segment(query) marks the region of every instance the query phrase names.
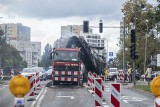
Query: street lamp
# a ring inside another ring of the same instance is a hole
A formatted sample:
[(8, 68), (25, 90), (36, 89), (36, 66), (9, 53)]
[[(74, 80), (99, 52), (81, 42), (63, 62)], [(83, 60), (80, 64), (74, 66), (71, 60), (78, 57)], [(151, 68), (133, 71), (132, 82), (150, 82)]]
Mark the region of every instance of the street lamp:
[[(1, 69), (1, 53), (0, 55), (0, 71)], [(0, 50), (1, 48), (3, 46), (0, 46)], [(2, 18), (4, 17), (0, 17), (0, 19)], [(1, 39), (2, 39), (2, 38), (1, 37)]]
[(144, 75), (145, 73), (146, 66), (146, 62), (147, 50), (147, 39), (148, 35), (147, 37), (148, 33), (147, 34), (148, 30), (148, 23), (147, 25), (148, 20), (144, 21), (146, 25), (147, 29), (146, 33), (145, 34), (145, 49), (144, 62)]
[(106, 68), (108, 69), (108, 39), (106, 39), (107, 41), (107, 51), (106, 60), (107, 64)]

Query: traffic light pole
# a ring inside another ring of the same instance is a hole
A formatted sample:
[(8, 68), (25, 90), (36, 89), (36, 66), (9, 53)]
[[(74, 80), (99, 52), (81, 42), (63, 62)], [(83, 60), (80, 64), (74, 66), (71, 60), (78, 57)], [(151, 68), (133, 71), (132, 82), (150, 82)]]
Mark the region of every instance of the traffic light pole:
[[(133, 73), (132, 78), (134, 85), (136, 85), (135, 74), (135, 62), (136, 62), (134, 57), (133, 62)], [(135, 37), (136, 35), (136, 30), (137, 32), (136, 26), (136, 22), (137, 16), (136, 11), (137, 13), (137, 0), (135, 0), (135, 22), (134, 20), (135, 28)]]
[(123, 70), (125, 73), (125, 33), (126, 35), (125, 28), (125, 16), (124, 19), (124, 23), (123, 36)]
[(136, 85), (135, 74), (135, 59), (133, 59), (133, 73), (132, 78), (134, 85)]

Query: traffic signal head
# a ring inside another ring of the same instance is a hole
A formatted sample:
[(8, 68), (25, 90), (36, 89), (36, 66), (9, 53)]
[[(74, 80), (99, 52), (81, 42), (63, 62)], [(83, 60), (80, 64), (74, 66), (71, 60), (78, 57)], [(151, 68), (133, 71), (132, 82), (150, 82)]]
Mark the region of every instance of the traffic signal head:
[(130, 56), (133, 60), (134, 58), (136, 49), (136, 45), (135, 44), (131, 44), (130, 49)]
[(138, 59), (139, 54), (140, 53), (136, 52), (136, 44), (134, 42), (132, 45), (131, 43), (130, 50), (130, 57), (133, 59)]
[(83, 33), (89, 33), (89, 21), (83, 21)]
[(102, 33), (103, 33), (103, 23), (101, 21), (99, 24), (99, 32)]
[(136, 40), (135, 29), (132, 29), (131, 32), (131, 43), (136, 43)]

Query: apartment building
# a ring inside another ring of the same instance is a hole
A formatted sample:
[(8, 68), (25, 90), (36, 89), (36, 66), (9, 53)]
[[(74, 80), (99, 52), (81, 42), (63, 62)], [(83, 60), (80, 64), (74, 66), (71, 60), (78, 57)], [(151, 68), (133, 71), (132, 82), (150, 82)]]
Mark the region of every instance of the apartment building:
[(4, 30), (4, 32), (6, 36), (7, 39), (6, 42), (17, 49), (22, 57), (24, 61), (25, 59), (26, 63), (27, 61), (28, 67), (33, 66), (38, 66), (38, 63), (41, 59), (41, 42), (34, 42), (30, 41), (31, 36), (30, 33), (30, 27), (24, 26), (20, 23), (14, 24), (15, 23), (10, 23), (8, 24), (0, 24), (0, 29)]
[(17, 40), (30, 41), (30, 36), (31, 38), (30, 33), (30, 27), (24, 26), (20, 23), (14, 24), (16, 23), (9, 23), (5, 24), (0, 24), (0, 30), (1, 28), (4, 32), (7, 39), (7, 43), (11, 40)]
[(70, 25), (66, 26), (61, 26), (61, 37), (63, 38), (67, 36), (67, 37), (70, 36), (68, 37), (73, 36), (79, 36), (81, 31), (83, 30), (83, 26), (81, 25)]

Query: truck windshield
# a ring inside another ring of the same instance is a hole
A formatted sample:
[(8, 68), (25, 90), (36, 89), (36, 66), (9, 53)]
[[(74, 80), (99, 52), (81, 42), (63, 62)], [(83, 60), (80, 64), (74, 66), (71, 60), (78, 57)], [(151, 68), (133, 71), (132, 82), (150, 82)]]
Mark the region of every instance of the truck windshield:
[(66, 51), (56, 51), (56, 53), (54, 57), (54, 60), (57, 61), (79, 61), (78, 54), (80, 52)]

